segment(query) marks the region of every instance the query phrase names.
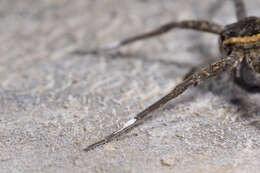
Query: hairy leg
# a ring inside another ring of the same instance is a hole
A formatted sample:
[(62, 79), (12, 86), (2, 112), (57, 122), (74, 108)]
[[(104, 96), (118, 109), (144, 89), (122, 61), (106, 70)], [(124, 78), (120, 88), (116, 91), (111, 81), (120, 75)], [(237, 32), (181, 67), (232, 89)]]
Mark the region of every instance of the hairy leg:
[(242, 56), (238, 53), (236, 54), (232, 54), (228, 57), (222, 59), (212, 64), (207, 67), (200, 70), (199, 72), (192, 75), (186, 79), (181, 83), (175, 87), (175, 88), (162, 98), (138, 114), (132, 119), (129, 121), (120, 129), (107, 136), (103, 139), (91, 145), (84, 149), (84, 151), (88, 151), (93, 149), (99, 146), (109, 142), (121, 135), (132, 129), (143, 122), (148, 116), (149, 114), (150, 113), (164, 105), (171, 100), (175, 98), (180, 95), (190, 87), (220, 74), (224, 72), (232, 69), (236, 67), (242, 60)]
[(244, 1), (242, 0), (233, 0), (235, 6), (236, 16), (238, 20), (240, 20), (246, 17), (247, 17), (247, 13), (245, 7)]
[[(159, 27), (149, 32), (144, 33), (130, 37), (127, 38), (120, 41), (113, 42), (103, 46), (104, 47), (97, 48), (92, 50), (86, 51), (86, 53), (93, 54), (94, 54), (105, 51), (116, 49), (125, 45), (127, 45), (137, 41), (143, 40), (157, 36), (166, 33), (175, 28), (190, 29), (216, 34), (220, 33), (224, 27), (221, 25), (212, 22), (201, 20), (202, 21), (190, 20), (184, 20), (186, 21), (174, 22), (170, 22)], [(82, 53), (77, 51), (76, 51), (76, 53)]]
[(235, 71), (234, 78), (234, 82), (243, 89), (249, 92), (253, 93), (260, 92), (260, 78), (255, 75), (257, 75), (253, 70), (248, 64), (245, 59), (242, 62), (238, 72), (240, 73), (238, 75)]

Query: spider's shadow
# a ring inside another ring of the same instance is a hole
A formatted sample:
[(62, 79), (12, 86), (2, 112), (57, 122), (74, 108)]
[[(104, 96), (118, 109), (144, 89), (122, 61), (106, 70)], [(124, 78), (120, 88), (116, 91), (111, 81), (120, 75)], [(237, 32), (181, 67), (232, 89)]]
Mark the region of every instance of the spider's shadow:
[(254, 127), (259, 130), (260, 130), (260, 103), (256, 102), (248, 96), (253, 93), (249, 93), (238, 86), (233, 82), (231, 80), (231, 76), (227, 73), (215, 78), (215, 80), (208, 81), (201, 84), (195, 88), (187, 95), (169, 103), (165, 106), (164, 106), (163, 110), (168, 110), (173, 109), (176, 105), (181, 104), (193, 103), (194, 99), (200, 97), (202, 93), (205, 93), (210, 92), (214, 95), (218, 97), (228, 104), (237, 108), (237, 113), (236, 121), (240, 121), (244, 122), (249, 125)]

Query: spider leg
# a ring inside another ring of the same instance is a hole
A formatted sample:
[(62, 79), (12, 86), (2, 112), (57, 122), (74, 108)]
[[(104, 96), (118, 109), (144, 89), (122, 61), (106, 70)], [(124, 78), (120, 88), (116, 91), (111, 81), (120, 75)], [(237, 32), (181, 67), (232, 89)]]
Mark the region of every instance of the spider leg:
[(239, 77), (238, 74), (235, 72), (234, 71), (233, 79), (236, 84), (248, 92), (255, 93), (259, 93), (260, 91), (260, 80), (256, 75), (255, 73), (246, 61), (246, 59), (245, 58), (242, 62), (238, 72), (239, 72)]
[(136, 115), (134, 118), (129, 121), (120, 129), (107, 136), (103, 139), (91, 145), (84, 149), (84, 151), (88, 151), (93, 149), (99, 146), (109, 142), (121, 135), (132, 129), (143, 122), (148, 116), (149, 114), (150, 113), (159, 108), (171, 100), (182, 94), (188, 88), (201, 82), (211, 78), (224, 72), (232, 69), (236, 67), (242, 60), (242, 56), (239, 55), (241, 54), (231, 54), (230, 56), (222, 59), (202, 69), (198, 72), (192, 75), (186, 79), (174, 88), (166, 95), (159, 100), (148, 107)]
[(157, 36), (166, 33), (175, 28), (190, 29), (216, 34), (218, 34), (222, 31), (224, 27), (221, 25), (212, 22), (201, 20), (198, 21), (194, 20), (183, 20), (185, 21), (175, 22), (170, 22), (165, 24), (161, 26), (156, 29), (152, 30), (149, 32), (144, 33), (130, 37), (127, 38), (120, 41), (113, 42), (103, 46), (103, 47), (98, 48), (91, 50), (85, 52), (89, 54), (94, 54), (105, 51), (116, 49), (125, 45), (127, 45), (137, 41), (143, 40)]
[(244, 1), (242, 0), (233, 0), (235, 6), (236, 14), (237, 19), (240, 20), (246, 17), (247, 17), (247, 13), (245, 7)]

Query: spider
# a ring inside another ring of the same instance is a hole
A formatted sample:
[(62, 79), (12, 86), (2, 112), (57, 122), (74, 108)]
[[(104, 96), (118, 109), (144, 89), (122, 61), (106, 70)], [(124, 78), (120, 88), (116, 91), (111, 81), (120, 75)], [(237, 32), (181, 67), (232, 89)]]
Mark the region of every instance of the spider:
[(222, 57), (220, 60), (205, 67), (185, 78), (181, 83), (176, 86), (166, 95), (139, 113), (132, 119), (125, 123), (122, 128), (114, 132), (97, 142), (88, 146), (83, 151), (89, 151), (97, 147), (113, 140), (144, 122), (151, 112), (166, 104), (166, 103), (180, 95), (189, 88), (223, 73), (229, 71), (231, 72), (234, 83), (249, 92), (260, 92), (260, 78), (257, 78), (257, 73), (260, 73), (260, 17), (247, 17), (247, 14), (243, 0), (233, 0), (236, 13), (237, 22), (224, 26), (211, 22), (203, 20), (186, 20), (178, 22), (170, 22), (157, 28), (149, 32), (127, 38), (121, 41), (111, 43), (103, 47), (89, 51), (89, 53), (97, 53), (110, 50), (117, 49), (123, 46), (137, 41), (146, 39), (166, 33), (175, 28), (191, 29), (203, 32), (213, 33), (219, 36), (219, 47)]

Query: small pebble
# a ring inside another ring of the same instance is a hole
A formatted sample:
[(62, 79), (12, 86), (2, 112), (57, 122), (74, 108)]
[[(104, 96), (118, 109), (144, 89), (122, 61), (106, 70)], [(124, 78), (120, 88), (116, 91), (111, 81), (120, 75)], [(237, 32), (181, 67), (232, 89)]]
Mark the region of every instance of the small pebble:
[(177, 159), (171, 156), (165, 156), (160, 160), (162, 165), (162, 166), (173, 167), (176, 163), (177, 160), (175, 160)]
[(115, 149), (113, 145), (111, 144), (107, 144), (104, 146), (105, 150), (110, 151), (114, 151)]

